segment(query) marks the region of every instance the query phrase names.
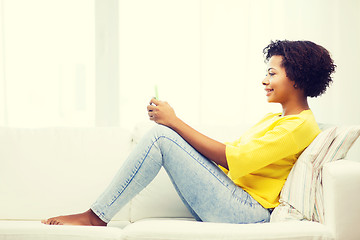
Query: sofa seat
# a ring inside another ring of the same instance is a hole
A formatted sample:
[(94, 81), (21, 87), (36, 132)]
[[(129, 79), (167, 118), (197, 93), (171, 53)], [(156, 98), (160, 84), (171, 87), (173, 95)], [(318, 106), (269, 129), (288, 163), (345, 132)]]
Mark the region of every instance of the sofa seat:
[(235, 240), (244, 239), (294, 239), (298, 240), (303, 239), (329, 240), (330, 239), (335, 239), (329, 228), (324, 225), (313, 222), (290, 222), (274, 223), (244, 224), (232, 224), (195, 222), (195, 220), (191, 219), (151, 218), (153, 219), (144, 219), (131, 224), (124, 222), (111, 223), (108, 227), (68, 226), (50, 226), (41, 224), (39, 221), (0, 221), (0, 240), (39, 240), (43, 239), (56, 240), (83, 240), (87, 239), (106, 240), (116, 240), (120, 239), (133, 240), (142, 240), (146, 239), (159, 240), (187, 240), (202, 239), (206, 240), (217, 239)]
[(170, 239), (173, 240), (189, 240), (200, 239), (207, 240), (214, 239), (238, 240), (257, 239), (261, 240), (268, 239), (316, 239), (321, 240), (335, 239), (329, 228), (321, 224), (313, 222), (301, 222), (299, 221), (275, 223), (241, 224), (213, 223), (196, 222), (195, 220), (169, 219), (154, 218), (141, 220), (127, 226), (124, 230), (125, 239), (130, 240), (141, 240), (145, 239), (160, 240)]
[[(55, 226), (45, 225), (38, 221), (6, 221), (2, 220), (0, 223), (0, 240), (43, 240), (47, 239), (52, 240), (91, 240), (89, 239), (98, 240), (118, 240), (123, 239), (123, 230), (119, 227), (114, 226), (104, 227), (78, 226)], [(125, 222), (121, 225), (126, 225)]]

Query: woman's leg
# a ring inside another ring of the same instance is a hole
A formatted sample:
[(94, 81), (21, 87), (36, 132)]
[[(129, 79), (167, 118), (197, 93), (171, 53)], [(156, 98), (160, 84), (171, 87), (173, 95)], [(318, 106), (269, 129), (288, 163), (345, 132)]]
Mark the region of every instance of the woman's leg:
[[(166, 127), (159, 125), (152, 130), (142, 139), (129, 156), (114, 178), (110, 185), (91, 207), (91, 212), (95, 213), (104, 223), (108, 223), (117, 212), (129, 201), (152, 181), (160, 170), (161, 166), (165, 168), (181, 198), (197, 220), (217, 222), (222, 222), (243, 223), (268, 221), (269, 217), (269, 212), (265, 209), (243, 190), (235, 185), (215, 164), (204, 157), (194, 149), (175, 132)], [(73, 224), (63, 218), (56, 221), (66, 224)]]
[(244, 223), (267, 222), (270, 218), (270, 214), (268, 210), (264, 208), (246, 192), (235, 184), (216, 164), (200, 154), (175, 132), (167, 128), (160, 128), (158, 135), (163, 136), (164, 140), (160, 142), (160, 146), (166, 142), (172, 142), (172, 147), (167, 151), (163, 151), (163, 165), (180, 197), (196, 219), (201, 221), (208, 222), (237, 223)]
[(166, 127), (160, 125), (156, 127), (145, 136), (128, 158), (108, 188), (99, 198), (91, 208), (103, 221), (109, 222), (114, 215), (130, 200), (151, 182), (155, 177), (162, 166), (164, 167), (184, 203), (197, 220), (216, 222), (228, 222), (237, 223), (260, 222), (268, 221), (270, 216), (269, 211), (265, 209), (248, 194), (232, 182), (220, 168), (200, 154), (194, 149), (174, 131)]

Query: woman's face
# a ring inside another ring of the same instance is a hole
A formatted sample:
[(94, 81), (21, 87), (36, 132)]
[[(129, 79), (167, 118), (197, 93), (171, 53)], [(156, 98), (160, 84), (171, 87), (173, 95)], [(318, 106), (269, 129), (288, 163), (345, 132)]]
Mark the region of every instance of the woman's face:
[(269, 60), (267, 66), (267, 73), (265, 79), (261, 82), (265, 87), (266, 94), (268, 102), (272, 102), (284, 104), (288, 101), (292, 94), (298, 94), (298, 89), (293, 88), (294, 82), (289, 79), (286, 74), (285, 69), (281, 64), (283, 58), (282, 56), (274, 55)]

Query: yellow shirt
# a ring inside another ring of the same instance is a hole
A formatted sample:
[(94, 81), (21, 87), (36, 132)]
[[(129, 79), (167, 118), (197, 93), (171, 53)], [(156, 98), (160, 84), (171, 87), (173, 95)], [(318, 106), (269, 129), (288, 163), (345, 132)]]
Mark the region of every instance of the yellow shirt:
[(268, 114), (258, 123), (242, 135), (240, 139), (231, 143), (226, 143), (226, 155), (229, 171), (223, 168), (222, 169), (233, 181), (237, 185), (246, 191), (265, 208), (273, 208), (279, 205), (279, 195), (282, 188), (292, 167), (297, 159), (303, 151), (314, 139), (320, 132), (319, 128), (311, 110), (304, 110), (300, 114), (281, 117), (281, 114)]

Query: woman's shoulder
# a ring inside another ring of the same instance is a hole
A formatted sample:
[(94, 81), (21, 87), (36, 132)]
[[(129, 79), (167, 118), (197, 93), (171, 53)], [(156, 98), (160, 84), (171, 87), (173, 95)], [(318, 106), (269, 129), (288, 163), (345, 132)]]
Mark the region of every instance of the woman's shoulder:
[(292, 131), (299, 128), (310, 129), (317, 131), (319, 131), (319, 128), (314, 116), (313, 112), (309, 109), (310, 110), (304, 110), (298, 114), (288, 115), (282, 116), (282, 113), (269, 113), (264, 116), (255, 126), (259, 125), (260, 126), (269, 126), (270, 128), (281, 127), (285, 129), (285, 130)]
[(279, 124), (286, 126), (290, 132), (297, 133), (304, 136), (309, 136), (313, 137), (319, 134), (321, 131), (315, 119), (313, 112), (309, 109), (310, 110), (305, 110), (298, 114), (294, 115), (284, 116), (279, 122)]
[[(316, 123), (315, 118), (313, 112), (309, 109), (305, 110), (303, 110), (303, 111), (297, 114), (288, 115), (284, 116), (280, 115), (279, 118), (281, 120), (295, 120), (297, 119), (303, 121), (301, 122), (310, 121), (315, 121)], [(278, 114), (274, 114), (275, 116)]]

